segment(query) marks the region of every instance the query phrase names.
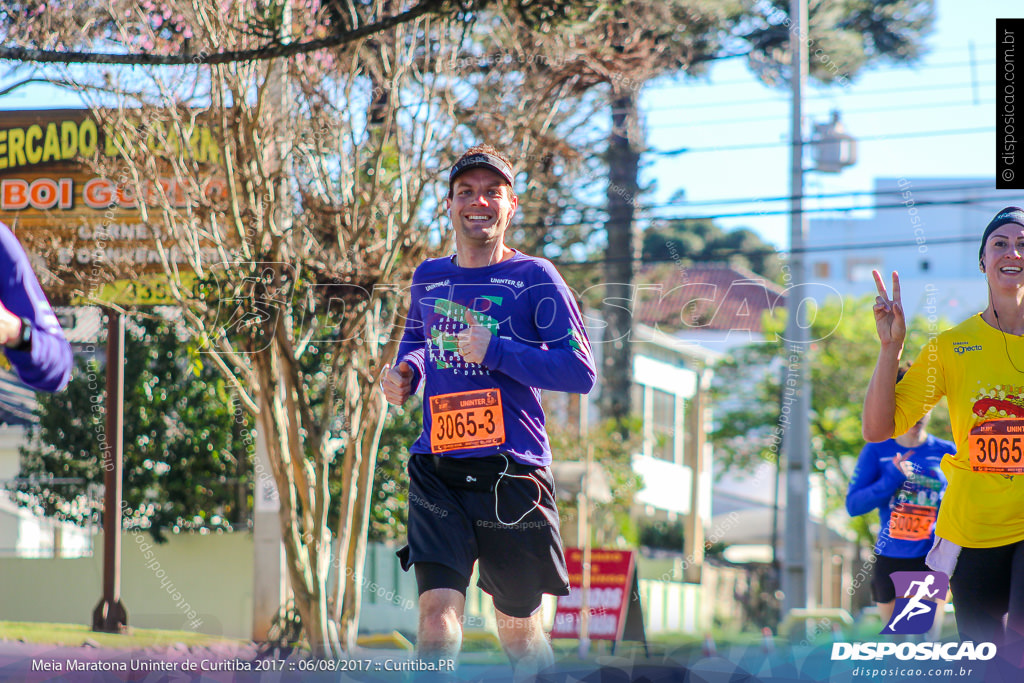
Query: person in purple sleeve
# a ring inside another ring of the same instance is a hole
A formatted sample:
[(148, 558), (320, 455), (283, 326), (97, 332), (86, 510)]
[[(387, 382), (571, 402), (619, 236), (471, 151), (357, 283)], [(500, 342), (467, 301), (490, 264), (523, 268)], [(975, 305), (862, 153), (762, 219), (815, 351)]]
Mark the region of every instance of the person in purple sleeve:
[(402, 405), (419, 387), (423, 388), (423, 432), (410, 448), (408, 545), (398, 552), (405, 570), (413, 566), (420, 593), (417, 651), (422, 660), (454, 659), (460, 650), (465, 596), (475, 562), (479, 560), (479, 587), (493, 596), (500, 642), (521, 679), (554, 661), (539, 614), (543, 594), (568, 595), (569, 587), (550, 469), (551, 453), (541, 401), (541, 390), (588, 393), (595, 384), (596, 369), (580, 312), (572, 293), (551, 263), (508, 247), (503, 240), (518, 206), (512, 164), (491, 146), (475, 146), (451, 167), (446, 207), (455, 236), (456, 254), (423, 262), (413, 274), (410, 309), (394, 367), (385, 373), (381, 385), (389, 404)]
[(15, 236), (7, 226), (0, 222), (0, 343), (12, 367), (23, 382), (36, 390), (54, 392), (61, 390), (69, 381), (72, 365), (72, 351), (31, 267), (28, 257)]

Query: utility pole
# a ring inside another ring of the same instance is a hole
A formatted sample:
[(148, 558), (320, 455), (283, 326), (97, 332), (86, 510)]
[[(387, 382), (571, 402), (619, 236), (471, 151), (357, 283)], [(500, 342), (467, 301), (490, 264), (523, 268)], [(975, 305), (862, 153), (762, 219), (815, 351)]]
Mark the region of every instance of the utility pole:
[(578, 543), (582, 550), (581, 567), (581, 591), (580, 624), (578, 655), (582, 660), (589, 656), (590, 648), (590, 575), (592, 556), (592, 549), (590, 539), (591, 533), (589, 521), (591, 501), (588, 494), (591, 483), (591, 469), (593, 458), (593, 446), (589, 438), (589, 403), (587, 395), (579, 395), (579, 435), (581, 442), (586, 443), (585, 468), (582, 476), (577, 508), (578, 512)]
[(804, 247), (807, 227), (803, 206), (803, 171), (802, 94), (808, 71), (807, 51), (808, 13), (806, 0), (790, 0), (791, 83), (792, 87), (791, 153), (791, 202), (790, 263), (792, 284), (787, 302), (786, 350), (787, 380), (795, 380), (796, 386), (790, 426), (784, 437), (786, 464), (786, 499), (783, 588), (783, 613), (808, 605), (808, 575), (809, 545), (808, 522), (810, 463), (809, 436), (810, 385), (806, 354), (809, 336), (800, 293), (806, 282)]
[(589, 521), (590, 511), (590, 500), (588, 494), (588, 488), (591, 484), (590, 472), (593, 459), (593, 444), (588, 442), (586, 448), (585, 467), (581, 482), (581, 487), (578, 499), (578, 534), (582, 550), (581, 567), (581, 593), (579, 642), (578, 655), (582, 660), (589, 655), (590, 645), (590, 596), (591, 580), (592, 546), (590, 539), (591, 534)]
[(700, 584), (702, 580), (702, 572), (705, 559), (705, 540), (703, 524), (700, 513), (702, 475), (704, 468), (706, 405), (706, 393), (710, 386), (712, 372), (702, 364), (697, 371), (696, 387), (686, 417), (690, 434), (690, 448), (684, 451), (684, 465), (690, 468), (690, 512), (684, 517), (683, 552), (687, 560), (684, 564), (682, 580), (687, 583)]

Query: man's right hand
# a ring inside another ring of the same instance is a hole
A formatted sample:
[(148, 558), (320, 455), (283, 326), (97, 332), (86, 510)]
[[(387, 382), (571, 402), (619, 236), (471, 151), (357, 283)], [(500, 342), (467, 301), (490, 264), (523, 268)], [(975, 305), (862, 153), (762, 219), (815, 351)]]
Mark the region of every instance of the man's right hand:
[(404, 361), (387, 371), (381, 383), (381, 387), (389, 404), (400, 406), (404, 404), (412, 394), (412, 381), (414, 377), (413, 367)]

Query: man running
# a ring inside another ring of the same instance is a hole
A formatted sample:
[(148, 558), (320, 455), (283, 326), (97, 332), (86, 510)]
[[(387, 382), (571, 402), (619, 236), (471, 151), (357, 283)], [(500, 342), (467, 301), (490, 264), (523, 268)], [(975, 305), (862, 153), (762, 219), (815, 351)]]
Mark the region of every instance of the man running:
[(480, 560), (479, 587), (493, 596), (499, 638), (519, 680), (554, 662), (539, 613), (543, 594), (568, 595), (569, 589), (550, 468), (551, 454), (540, 397), (542, 390), (588, 393), (595, 384), (596, 370), (582, 319), (572, 294), (551, 263), (505, 246), (504, 237), (518, 206), (512, 164), (491, 146), (476, 146), (464, 153), (451, 169), (446, 206), (455, 237), (456, 253), (420, 264), (413, 277), (410, 310), (394, 368), (386, 373), (381, 386), (389, 403), (401, 406), (420, 385), (424, 386), (423, 431), (410, 449), (408, 545), (399, 552), (404, 569), (414, 567), (419, 593), (418, 655), (423, 659), (455, 658), (460, 650), (466, 590), (476, 561)]

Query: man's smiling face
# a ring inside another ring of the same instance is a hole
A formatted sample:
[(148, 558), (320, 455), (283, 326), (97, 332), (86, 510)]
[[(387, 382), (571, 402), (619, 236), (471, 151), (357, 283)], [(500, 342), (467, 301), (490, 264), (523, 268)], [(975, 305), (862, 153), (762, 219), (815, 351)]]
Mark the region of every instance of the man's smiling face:
[(518, 205), (518, 199), (504, 178), (498, 174), (486, 168), (473, 168), (459, 175), (453, 182), (451, 199), (445, 199), (458, 242), (468, 247), (484, 247), (501, 241)]

